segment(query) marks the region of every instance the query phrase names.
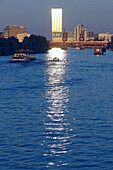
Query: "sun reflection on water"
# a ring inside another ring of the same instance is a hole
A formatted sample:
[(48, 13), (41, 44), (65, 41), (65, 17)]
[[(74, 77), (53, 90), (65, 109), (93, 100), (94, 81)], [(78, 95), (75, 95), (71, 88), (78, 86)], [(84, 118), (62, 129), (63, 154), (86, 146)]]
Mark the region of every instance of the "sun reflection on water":
[(47, 55), (47, 60), (53, 60), (54, 57), (58, 57), (60, 59), (58, 60), (65, 61), (66, 61), (66, 54), (65, 50), (63, 50), (60, 48), (53, 48), (51, 49), (50, 49)]
[[(62, 154), (65, 154), (70, 151), (67, 146), (71, 144), (71, 142), (67, 140), (71, 137), (69, 133), (69, 132), (73, 130), (69, 128), (70, 126), (67, 119), (68, 113), (68, 109), (67, 107), (69, 99), (69, 94), (68, 96), (69, 91), (69, 87), (65, 82), (66, 71), (67, 63), (67, 56), (65, 51), (61, 49), (56, 49), (56, 48), (50, 50), (47, 55), (47, 66), (46, 75), (48, 78), (46, 85), (46, 90), (45, 99), (47, 104), (47, 108), (45, 116), (44, 124), (45, 130), (44, 134), (45, 138), (44, 144), (46, 148), (44, 155), (45, 156), (52, 157), (61, 157)], [(63, 165), (67, 165), (68, 164), (64, 161), (66, 160), (62, 161), (59, 159), (57, 166)], [(59, 61), (52, 61), (52, 60), (55, 56), (59, 58), (61, 60)], [(50, 165), (54, 165), (54, 162), (49, 162), (47, 166), (48, 168)]]

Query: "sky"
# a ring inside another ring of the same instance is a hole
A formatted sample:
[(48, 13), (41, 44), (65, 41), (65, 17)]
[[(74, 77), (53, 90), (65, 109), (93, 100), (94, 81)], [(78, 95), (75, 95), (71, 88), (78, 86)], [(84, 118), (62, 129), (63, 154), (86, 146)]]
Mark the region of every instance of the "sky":
[(74, 27), (78, 25), (84, 25), (87, 27), (88, 31), (93, 31), (96, 33), (101, 33), (108, 32), (113, 33), (113, 0), (0, 0), (0, 32), (2, 32), (5, 27), (9, 25), (13, 24), (26, 27), (28, 33), (37, 35), (41, 35), (46, 36), (47, 40), (51, 40), (51, 8), (62, 8), (63, 10), (63, 29), (65, 28), (66, 31), (74, 31)]

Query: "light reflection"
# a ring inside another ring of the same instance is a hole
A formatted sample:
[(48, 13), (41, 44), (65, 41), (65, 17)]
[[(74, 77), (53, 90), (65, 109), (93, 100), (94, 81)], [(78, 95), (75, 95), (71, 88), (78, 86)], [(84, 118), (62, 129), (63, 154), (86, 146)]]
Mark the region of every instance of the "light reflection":
[[(53, 48), (51, 49), (50, 49), (47, 55), (47, 60), (53, 60), (54, 57), (58, 57), (61, 61), (66, 61), (67, 58), (65, 50), (63, 50), (60, 48)], [(55, 71), (54, 69), (53, 71)]]
[[(69, 87), (70, 86), (66, 85), (66, 78), (67, 60), (67, 56), (65, 51), (59, 48), (55, 48), (50, 50), (49, 51), (46, 57), (47, 63), (46, 77), (48, 78), (46, 81), (46, 92), (45, 97), (47, 108), (45, 116), (46, 116), (44, 124), (45, 128), (44, 137), (45, 135), (45, 140), (44, 145), (48, 148), (43, 155), (46, 156), (57, 157), (55, 156), (59, 157), (63, 154), (65, 154), (70, 151), (67, 146), (72, 144), (68, 141), (72, 136), (69, 134), (72, 129), (70, 129), (70, 123), (67, 122), (68, 109), (67, 107), (69, 99), (69, 94), (68, 96), (69, 91)], [(58, 57), (60, 61), (52, 61), (54, 57)], [(67, 162), (62, 162), (61, 165), (67, 165)], [(54, 161), (52, 164), (48, 162), (48, 166), (50, 165), (54, 165)], [(60, 158), (59, 161), (61, 161)], [(59, 166), (59, 164), (56, 165)]]

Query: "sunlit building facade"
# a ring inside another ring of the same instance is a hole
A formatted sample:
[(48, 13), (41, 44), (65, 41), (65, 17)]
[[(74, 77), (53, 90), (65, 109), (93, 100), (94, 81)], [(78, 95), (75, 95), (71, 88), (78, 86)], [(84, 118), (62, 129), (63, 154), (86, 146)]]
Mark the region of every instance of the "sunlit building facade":
[(52, 32), (52, 41), (60, 42), (64, 41), (62, 40), (63, 36), (63, 32)]
[(104, 33), (99, 33), (98, 35), (98, 39), (101, 41), (107, 41), (111, 42), (111, 38), (113, 35), (113, 34), (111, 34), (108, 32)]
[(52, 8), (51, 11), (52, 27), (52, 32), (62, 32), (62, 8)]
[(18, 39), (20, 43), (21, 42), (23, 41), (25, 37), (30, 37), (30, 34), (28, 34), (26, 28), (22, 26), (12, 25), (8, 26), (0, 33), (0, 38), (8, 39), (8, 38), (13, 36), (14, 37)]
[(11, 26), (7, 26), (3, 31), (4, 35), (4, 38), (8, 39), (10, 37), (15, 36), (13, 37), (17, 38), (17, 34), (23, 33), (27, 33), (26, 30), (27, 29), (21, 26), (13, 25), (9, 25)]
[(19, 42), (23, 42), (24, 38), (26, 37), (30, 37), (30, 34), (26, 33), (19, 33), (21, 34), (17, 34), (17, 40), (18, 38)]
[[(64, 32), (53, 32), (52, 35), (52, 41), (59, 42), (65, 41), (63, 39), (63, 34)], [(72, 31), (67, 31), (65, 32), (66, 34), (66, 41), (69, 42), (75, 41), (74, 34), (74, 32)]]
[(78, 27), (74, 28), (75, 36), (75, 41), (81, 41), (81, 39), (80, 39), (82, 34), (82, 37), (83, 35), (82, 41), (86, 41), (87, 33), (87, 28), (83, 25), (78, 25), (76, 26)]
[(51, 11), (51, 17), (52, 31), (52, 41), (53, 39), (53, 35), (55, 32), (60, 33), (62, 32), (62, 8), (52, 8)]

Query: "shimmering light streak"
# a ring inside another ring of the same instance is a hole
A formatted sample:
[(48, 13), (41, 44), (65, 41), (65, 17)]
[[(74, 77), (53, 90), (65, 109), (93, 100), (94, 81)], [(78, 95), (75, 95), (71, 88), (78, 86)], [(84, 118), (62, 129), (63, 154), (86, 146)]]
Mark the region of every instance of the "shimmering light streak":
[[(58, 57), (60, 61), (66, 61), (66, 55), (65, 50), (63, 50), (60, 48), (53, 48), (51, 49), (50, 49), (47, 56), (47, 60), (53, 60), (54, 57)], [(54, 70), (56, 71), (55, 68)], [(62, 68), (61, 67), (61, 69), (62, 69)]]

